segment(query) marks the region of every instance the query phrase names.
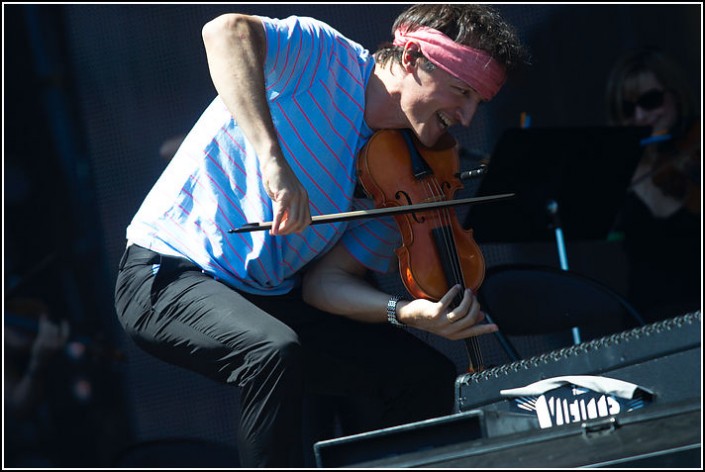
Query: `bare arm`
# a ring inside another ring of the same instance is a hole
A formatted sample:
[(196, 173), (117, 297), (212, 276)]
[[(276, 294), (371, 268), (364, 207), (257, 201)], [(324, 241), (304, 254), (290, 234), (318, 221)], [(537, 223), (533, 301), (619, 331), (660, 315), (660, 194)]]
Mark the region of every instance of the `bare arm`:
[(203, 27), (202, 33), (212, 80), (217, 91), (224, 103), (256, 150), (260, 160), (260, 167), (268, 194), (273, 201), (274, 216), (272, 234), (284, 234), (301, 231), (310, 223), (310, 213), (307, 193), (285, 159), (279, 144), (266, 98), (264, 68), (266, 41), (263, 25), (259, 19), (250, 16), (235, 14), (226, 14), (212, 20)]
[(39, 320), (39, 327), (37, 336), (32, 346), (29, 364), (19, 380), (9, 379), (5, 387), (9, 405), (16, 417), (21, 418), (27, 417), (34, 413), (38, 404), (42, 401), (45, 395), (45, 382), (48, 368), (53, 358), (65, 345), (69, 335), (70, 329), (67, 321), (56, 323), (51, 322), (46, 314), (42, 314)]
[[(387, 322), (386, 308), (390, 295), (378, 290), (364, 280), (366, 269), (339, 243), (304, 274), (303, 293), (306, 302), (324, 311), (358, 320), (363, 322), (380, 323)], [(400, 301), (397, 307), (397, 318), (404, 324), (453, 340), (486, 334), (498, 330), (495, 324), (478, 324), (484, 317), (478, 302), (469, 290), (465, 291), (462, 302), (455, 308), (451, 308), (451, 303), (460, 287), (454, 287), (440, 301), (436, 302), (420, 299), (409, 301)]]

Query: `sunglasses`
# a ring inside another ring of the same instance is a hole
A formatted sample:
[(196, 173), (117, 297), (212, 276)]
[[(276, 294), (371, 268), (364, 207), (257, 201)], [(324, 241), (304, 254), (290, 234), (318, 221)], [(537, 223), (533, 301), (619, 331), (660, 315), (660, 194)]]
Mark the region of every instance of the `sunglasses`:
[(657, 89), (653, 89), (642, 94), (635, 102), (623, 100), (622, 105), (622, 111), (625, 117), (631, 118), (635, 113), (637, 106), (648, 111), (656, 109), (663, 106), (665, 94), (663, 90)]

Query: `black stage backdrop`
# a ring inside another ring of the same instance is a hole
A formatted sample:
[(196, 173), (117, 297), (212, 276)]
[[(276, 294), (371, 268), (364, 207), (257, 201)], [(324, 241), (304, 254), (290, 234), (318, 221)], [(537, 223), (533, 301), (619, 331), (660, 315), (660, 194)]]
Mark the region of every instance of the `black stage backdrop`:
[[(201, 38), (202, 24), (219, 14), (233, 11), (275, 17), (294, 15), (313, 16), (327, 22), (370, 49), (391, 38), (391, 24), (405, 4), (178, 4), (122, 4), (4, 5), (4, 207), (4, 296), (43, 295), (50, 290), (58, 308), (88, 335), (116, 346), (125, 359), (102, 366), (96, 390), (112, 392), (101, 401), (117, 415), (102, 429), (125, 432), (111, 435), (99, 430), (95, 434), (110, 442), (93, 465), (106, 465), (121, 448), (132, 442), (179, 437), (233, 444), (238, 408), (237, 393), (143, 354), (124, 338), (114, 319), (112, 296), (116, 268), (125, 244), (125, 227), (168, 160), (159, 153), (164, 142), (187, 131), (214, 95)], [(471, 128), (455, 135), (465, 149), (477, 154), (490, 154), (503, 130), (519, 126), (522, 113), (530, 115), (532, 126), (589, 126), (605, 124), (603, 93), (610, 65), (623, 50), (642, 45), (658, 45), (680, 60), (692, 74), (694, 90), (701, 91), (701, 4), (584, 5), (536, 4), (498, 4), (498, 8), (515, 24), (534, 57), (528, 73), (509, 83), (492, 104), (480, 110)], [(489, 265), (512, 257), (508, 252), (486, 255)], [(605, 267), (604, 278), (620, 268)], [(461, 365), (463, 354), (449, 349)]]

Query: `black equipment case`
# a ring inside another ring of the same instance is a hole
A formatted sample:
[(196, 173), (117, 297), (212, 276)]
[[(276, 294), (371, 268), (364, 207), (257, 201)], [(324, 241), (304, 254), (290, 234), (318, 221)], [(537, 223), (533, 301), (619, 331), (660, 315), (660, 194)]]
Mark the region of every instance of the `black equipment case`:
[(701, 312), (697, 311), (552, 352), (475, 373), (463, 374), (456, 379), (456, 411), (465, 411), (481, 408), (485, 411), (509, 411), (510, 400), (500, 394), (502, 390), (522, 387), (547, 378), (580, 375), (604, 376), (635, 384), (652, 392), (654, 403), (668, 403), (701, 396), (702, 383), (701, 370)]
[[(469, 438), (471, 433), (452, 436), (453, 429), (462, 424), (472, 425), (469, 431), (477, 430), (472, 417), (483, 417), (483, 412), (477, 410), (447, 417), (358, 435), (318, 442), (315, 446), (317, 466), (327, 468), (406, 468), (413, 467), (436, 468), (542, 468), (604, 467), (615, 468), (702, 468), (701, 429), (701, 409), (699, 399), (665, 405), (655, 405), (609, 418), (583, 424), (571, 424), (540, 430), (532, 430), (476, 439)], [(429, 441), (421, 448), (418, 438), (442, 437), (444, 441)], [(444, 423), (453, 426), (443, 433)], [(484, 418), (490, 423), (497, 419)]]
[[(558, 468), (587, 467), (702, 468), (701, 390), (701, 315), (699, 311), (477, 373), (460, 375), (456, 381), (456, 414), (448, 416), (376, 431), (318, 442), (314, 447), (318, 467), (350, 467), (371, 468), (394, 467), (475, 468)], [(515, 399), (501, 395), (502, 390), (518, 388), (549, 378), (578, 375), (607, 377), (638, 385), (651, 394), (646, 406), (617, 414), (541, 429), (535, 416), (517, 413)]]

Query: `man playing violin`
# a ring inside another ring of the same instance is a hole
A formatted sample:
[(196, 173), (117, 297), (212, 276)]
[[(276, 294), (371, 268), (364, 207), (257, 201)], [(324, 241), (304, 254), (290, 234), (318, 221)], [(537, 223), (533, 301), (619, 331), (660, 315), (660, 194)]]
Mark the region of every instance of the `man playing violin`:
[[(301, 467), (303, 458), (298, 439), (302, 421), (302, 400), (305, 392), (357, 397), (366, 401), (368, 419), (357, 427), (362, 431), (452, 414), (456, 368), (449, 359), (398, 325), (407, 325), (454, 341), (493, 332), (497, 326), (482, 322), (483, 315), (473, 293), (454, 286), (439, 300), (401, 300), (367, 282), (370, 271), (387, 272), (395, 269), (399, 232), (390, 217), (311, 226), (311, 214), (329, 214), (370, 207), (369, 200), (356, 197), (356, 156), (376, 130), (409, 128), (423, 145), (432, 146), (455, 125), (469, 126), (479, 105), (497, 95), (511, 69), (523, 59), (523, 51), (512, 28), (489, 5), (414, 5), (399, 15), (393, 26), (394, 40), (373, 54), (327, 25), (311, 18), (291, 17), (284, 20), (227, 13), (204, 25), (203, 38), (212, 79), (218, 94), (191, 130), (127, 228), (128, 247), (120, 263), (115, 304), (120, 323), (137, 344), (156, 357), (242, 389), (238, 447), (243, 467)], [(270, 231), (231, 234), (229, 230), (253, 221), (272, 221)]]

